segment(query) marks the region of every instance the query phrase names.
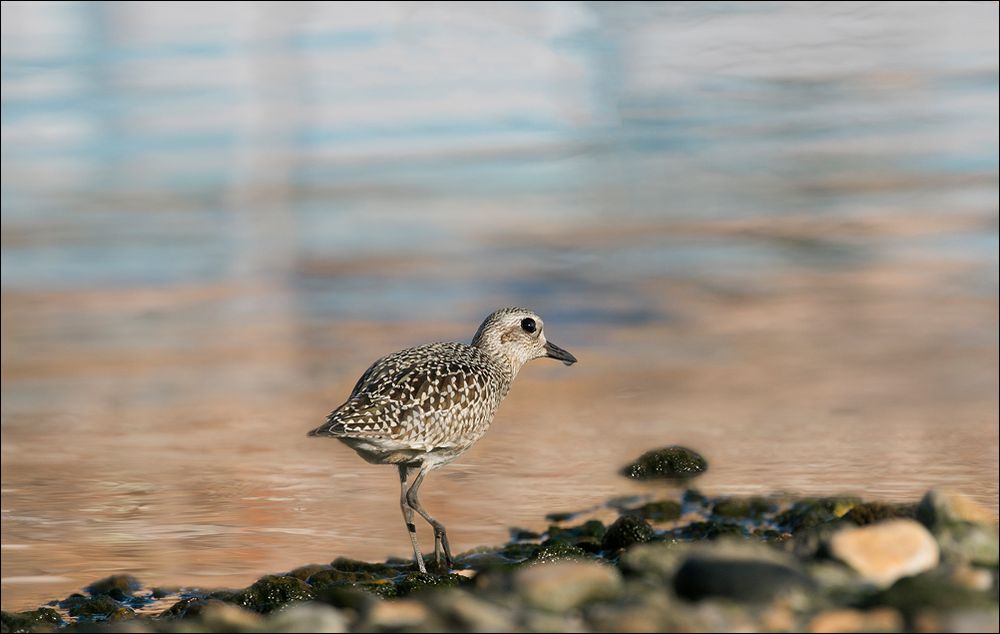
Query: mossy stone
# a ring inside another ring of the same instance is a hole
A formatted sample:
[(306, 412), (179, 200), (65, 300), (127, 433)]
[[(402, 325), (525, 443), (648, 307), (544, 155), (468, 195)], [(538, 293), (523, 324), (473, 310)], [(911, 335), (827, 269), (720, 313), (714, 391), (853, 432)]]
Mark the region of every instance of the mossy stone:
[(121, 607), (121, 604), (110, 597), (105, 595), (87, 598), (72, 601), (68, 608), (70, 616), (87, 619), (104, 619)]
[(649, 542), (655, 537), (655, 530), (643, 519), (634, 515), (627, 514), (619, 517), (607, 530), (602, 543), (604, 550), (612, 552), (628, 548), (634, 544)]
[[(374, 563), (340, 557), (336, 559), (330, 564), (333, 569), (345, 572), (363, 572), (372, 573), (382, 577), (394, 577), (402, 572), (401, 568), (384, 563)], [(411, 560), (400, 560), (400, 566), (404, 566), (412, 564)]]
[(47, 631), (60, 626), (64, 623), (58, 612), (50, 608), (43, 607), (35, 610), (18, 612), (10, 612), (4, 611), (0, 612), (0, 623), (4, 632), (20, 633), (27, 632)]
[(676, 480), (688, 480), (706, 471), (708, 466), (706, 460), (695, 451), (681, 446), (671, 446), (665, 448), (653, 450), (645, 453), (632, 463), (626, 466), (621, 470), (621, 474), (632, 479), (643, 480), (657, 479)]
[(405, 596), (415, 592), (422, 592), (430, 590), (439, 590), (443, 588), (450, 588), (457, 587), (469, 581), (466, 577), (456, 574), (450, 574), (438, 575), (430, 573), (413, 572), (408, 574), (401, 580), (396, 583), (397, 596)]
[(374, 573), (368, 572), (346, 572), (338, 570), (328, 569), (321, 570), (312, 575), (305, 580), (308, 585), (314, 588), (320, 588), (336, 586), (346, 586), (377, 581), (384, 578)]
[(901, 518), (915, 518), (917, 506), (913, 504), (888, 504), (877, 502), (867, 502), (856, 505), (843, 515), (843, 519), (860, 526), (864, 526), (888, 519)]
[(580, 559), (587, 558), (588, 554), (585, 550), (578, 546), (567, 542), (547, 540), (540, 545), (530, 558), (531, 562), (547, 562), (570, 559)]
[(320, 564), (308, 564), (303, 566), (300, 566), (286, 573), (286, 576), (291, 576), (306, 581), (313, 575), (322, 571), (330, 570), (332, 566)]
[(261, 578), (249, 587), (237, 594), (234, 598), (234, 602), (240, 606), (259, 613), (267, 614), (279, 609), (292, 602), (311, 600), (314, 595), (309, 585), (300, 579), (294, 577), (269, 575)]
[(777, 515), (774, 520), (780, 527), (793, 533), (838, 520), (861, 502), (858, 498), (851, 497), (828, 497), (824, 498), (811, 498), (798, 501), (790, 508)]
[(536, 543), (509, 543), (498, 553), (512, 562), (521, 562), (526, 560), (532, 558), (539, 549), (540, 545)]

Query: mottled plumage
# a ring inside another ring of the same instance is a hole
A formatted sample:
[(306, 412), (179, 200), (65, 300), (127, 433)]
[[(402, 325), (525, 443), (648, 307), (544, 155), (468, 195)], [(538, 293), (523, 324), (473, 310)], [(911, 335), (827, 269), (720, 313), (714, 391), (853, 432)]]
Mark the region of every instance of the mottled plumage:
[[(522, 365), (532, 359), (545, 356), (558, 359), (569, 365), (577, 361), (573, 356), (545, 339), (542, 320), (530, 310), (504, 307), (484, 319), (471, 344), (453, 343), (434, 343), (403, 350), (380, 358), (360, 377), (347, 401), (329, 415), (325, 424), (311, 431), (308, 435), (334, 437), (349, 445), (370, 463), (397, 464), (402, 485), (401, 504), (419, 568), (425, 570), (412, 523), (412, 512), (416, 511), (435, 527), (435, 553), (440, 563), (442, 546), (449, 565), (451, 560), (445, 529), (422, 509), (416, 494), (426, 472), (456, 459), (484, 435)], [(412, 469), (420, 469), (413, 483), (407, 490), (406, 482)]]

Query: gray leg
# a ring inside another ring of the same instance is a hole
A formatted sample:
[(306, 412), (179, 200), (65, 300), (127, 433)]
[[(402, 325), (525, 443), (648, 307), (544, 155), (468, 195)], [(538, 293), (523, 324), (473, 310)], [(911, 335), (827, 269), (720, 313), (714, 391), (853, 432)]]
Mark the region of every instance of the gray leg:
[(416, 533), (416, 527), (413, 521), (413, 510), (407, 502), (407, 489), (406, 485), (408, 477), (409, 468), (403, 465), (398, 466), (401, 485), (400, 504), (407, 530), (410, 537), (416, 562), (420, 571), (426, 573), (426, 569), (417, 538)]
[(445, 527), (426, 512), (420, 503), (418, 497), (419, 488), (429, 468), (425, 466), (421, 468), (405, 496), (407, 504), (419, 514), (435, 529), (435, 558), (439, 568), (442, 562), (441, 557), (441, 548), (443, 547), (445, 563), (450, 570), (453, 563)]

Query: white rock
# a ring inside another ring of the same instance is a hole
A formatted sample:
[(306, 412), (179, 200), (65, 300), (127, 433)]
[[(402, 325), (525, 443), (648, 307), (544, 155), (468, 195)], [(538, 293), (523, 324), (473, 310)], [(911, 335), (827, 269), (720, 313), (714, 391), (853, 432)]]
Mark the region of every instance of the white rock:
[(910, 519), (895, 519), (863, 527), (842, 529), (833, 535), (829, 544), (831, 554), (851, 567), (867, 580), (881, 587), (888, 587), (900, 578), (914, 575), (935, 568), (939, 561), (939, 549), (936, 541), (923, 525)]

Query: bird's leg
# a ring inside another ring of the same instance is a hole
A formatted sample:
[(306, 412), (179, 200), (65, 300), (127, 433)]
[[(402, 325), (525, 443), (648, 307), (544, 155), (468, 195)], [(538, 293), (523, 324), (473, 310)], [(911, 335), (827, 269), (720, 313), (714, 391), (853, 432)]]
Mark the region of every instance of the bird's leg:
[(401, 484), (400, 504), (406, 526), (412, 545), (416, 562), (420, 572), (426, 573), (426, 567), (420, 549), (416, 534), (416, 527), (413, 521), (413, 508), (408, 504), (407, 497), (407, 481), (409, 468), (403, 464), (398, 466)]
[(428, 466), (424, 466), (420, 470), (406, 494), (406, 500), (410, 507), (423, 517), (434, 528), (435, 536), (435, 558), (439, 568), (442, 564), (441, 550), (443, 546), (445, 564), (450, 571), (453, 561), (444, 525), (437, 521), (424, 510), (418, 499), (418, 491), (424, 477), (429, 470)]

